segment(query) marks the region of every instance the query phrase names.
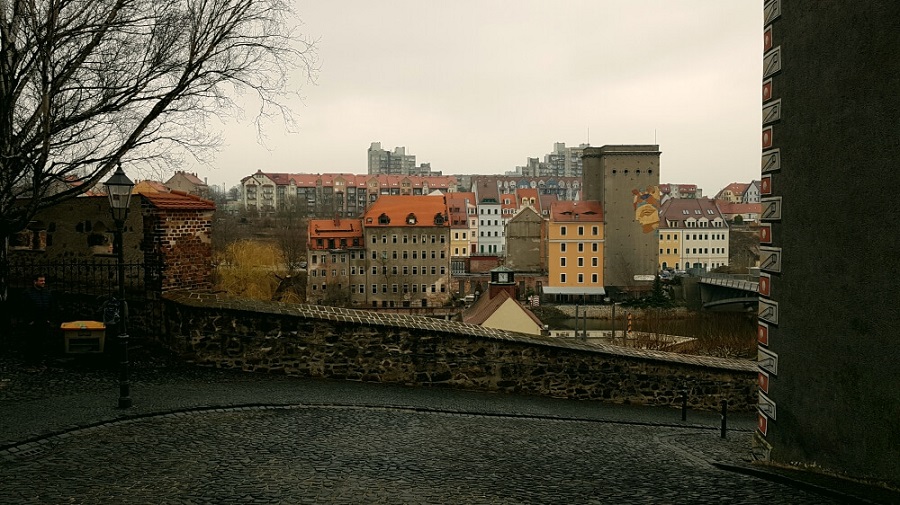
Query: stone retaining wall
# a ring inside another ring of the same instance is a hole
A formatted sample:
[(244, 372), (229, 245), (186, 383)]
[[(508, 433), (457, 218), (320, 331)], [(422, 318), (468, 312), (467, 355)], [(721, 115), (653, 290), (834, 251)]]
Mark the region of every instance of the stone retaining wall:
[(329, 307), (221, 299), (215, 295), (180, 293), (164, 295), (166, 326), (165, 344), (200, 364), (258, 372), (436, 387), (448, 387), (644, 405), (678, 405), (681, 388), (687, 389), (691, 409), (719, 409), (721, 399), (727, 399), (732, 410), (748, 411), (756, 408), (756, 365), (748, 361), (702, 357), (575, 342), (565, 342), (424, 317), (386, 314)]

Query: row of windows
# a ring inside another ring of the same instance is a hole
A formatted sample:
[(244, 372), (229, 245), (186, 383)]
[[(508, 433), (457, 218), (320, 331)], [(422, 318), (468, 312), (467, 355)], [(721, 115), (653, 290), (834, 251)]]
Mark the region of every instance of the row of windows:
[[(400, 258), (404, 260), (410, 259), (410, 255), (413, 260), (420, 259), (428, 259), (428, 251), (422, 250), (420, 256), (418, 250), (408, 251), (406, 250), (400, 251), (395, 250), (390, 252), (390, 258), (396, 260)], [(371, 260), (388, 259), (388, 251), (383, 251), (379, 252), (375, 250), (371, 250)], [(430, 259), (446, 259), (446, 251), (442, 250), (438, 251), (432, 250), (430, 253)]]
[[(426, 294), (429, 290), (429, 285), (425, 284), (402, 284), (402, 293), (416, 293), (421, 292)], [(351, 294), (365, 294), (365, 284), (350, 284), (350, 290)], [(445, 293), (447, 287), (443, 284), (439, 286), (432, 284), (430, 286), (430, 292), (434, 293), (438, 292)], [(320, 289), (318, 284), (311, 284), (311, 291), (325, 291), (327, 288), (327, 283), (322, 283)], [(390, 292), (395, 294), (400, 292), (401, 286), (393, 283), (390, 287)], [(371, 284), (371, 294), (378, 294), (378, 284)], [(388, 284), (381, 284), (381, 293), (388, 294)], [(341, 283), (336, 286), (339, 290), (343, 288)]]
[[(579, 256), (576, 260), (576, 264), (579, 268), (584, 266), (584, 258)], [(567, 257), (560, 257), (560, 267), (567, 267)], [(597, 267), (599, 263), (598, 257), (591, 257), (591, 266)]]
[[(577, 236), (584, 236), (585, 232), (585, 226), (577, 226)], [(591, 226), (591, 235), (595, 236), (599, 236), (599, 226)], [(567, 233), (567, 226), (560, 226), (560, 234), (566, 237)]]
[[(486, 223), (485, 220), (480, 220), (480, 226), (491, 226), (491, 221), (489, 220), (488, 219)], [(493, 221), (493, 226), (500, 226), (498, 219)]]
[[(490, 237), (492, 236), (490, 231), (486, 232), (485, 231), (481, 231), (479, 232), (481, 237), (486, 237), (484, 236)], [(504, 236), (504, 232), (503, 231), (497, 232), (499, 231), (494, 231), (493, 233), (493, 237)]]
[[(427, 243), (430, 236), (430, 243), (445, 243), (446, 239), (446, 235), (431, 235), (421, 234), (421, 244)], [(411, 240), (412, 243), (418, 243), (419, 237), (418, 235), (412, 235), (411, 237), (407, 235), (401, 235), (400, 240), (405, 244)], [(385, 244), (388, 243), (388, 236), (384, 233), (381, 237), (381, 243)], [(398, 235), (391, 235), (391, 243), (398, 244)], [(373, 234), (371, 237), (371, 243), (375, 244), (378, 240), (378, 236)]]
[[(712, 234), (694, 234), (688, 233), (684, 235), (684, 240), (725, 240), (726, 236), (725, 234), (720, 234), (716, 233)], [(660, 241), (678, 239), (678, 234), (660, 234)]]
[[(390, 271), (392, 275), (396, 275), (402, 271), (403, 275), (409, 275), (410, 271), (414, 275), (427, 275), (429, 270), (432, 275), (437, 275), (439, 271), (440, 275), (446, 275), (446, 267), (426, 266), (411, 266), (403, 265), (402, 269), (395, 266), (390, 267)], [(310, 275), (313, 277), (328, 277), (328, 269), (321, 269), (319, 270), (311, 270)], [(365, 267), (360, 267), (350, 266), (350, 275), (364, 275), (365, 271)], [(389, 270), (388, 266), (383, 266), (380, 268), (382, 275), (387, 275)], [(371, 268), (371, 275), (378, 275), (379, 267), (375, 266)], [(340, 276), (347, 275), (347, 269), (340, 269)], [(337, 269), (331, 269), (331, 276), (337, 276)]]
[[(460, 233), (458, 232), (454, 232), (454, 240), (459, 240), (460, 238)], [(467, 232), (462, 232), (462, 240), (467, 240)]]
[[(560, 243), (560, 253), (564, 253), (568, 252), (568, 247), (567, 243)], [(576, 245), (577, 252), (583, 252), (585, 248), (584, 247), (584, 243), (579, 242)], [(599, 244), (595, 242), (591, 244), (591, 248), (592, 252), (599, 252)]]
[[(487, 209), (483, 207), (479, 207), (479, 214), (498, 214), (499, 212), (499, 208)], [(493, 210), (493, 212), (490, 211)]]
[[(567, 273), (560, 273), (560, 280), (561, 284), (565, 284), (567, 281)], [(577, 276), (577, 283), (584, 283), (584, 274), (579, 273)], [(596, 284), (598, 281), (598, 274), (594, 273), (595, 274), (591, 274), (591, 282)]]

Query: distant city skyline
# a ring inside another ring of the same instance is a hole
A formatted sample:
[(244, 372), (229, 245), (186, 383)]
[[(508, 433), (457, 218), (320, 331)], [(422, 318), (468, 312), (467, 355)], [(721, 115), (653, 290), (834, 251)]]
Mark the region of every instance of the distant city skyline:
[(612, 2), (608, 0), (548, 2), (534, 0), (511, 3), (494, 0), (435, 3), (401, 0), (387, 4), (360, 1), (298, 2), (294, 5), (306, 36), (317, 40), (321, 68), (315, 84), (302, 87), (303, 102), (290, 102), (297, 119), (296, 133), (285, 133), (281, 123), (268, 123), (261, 143), (251, 122), (254, 104), (247, 100), (245, 118), (221, 126), (223, 145), (207, 166), (186, 158), (183, 168), (219, 187), (229, 188), (256, 171), (299, 173), (346, 172), (362, 174), (367, 172), (367, 149), (373, 141), (388, 149), (399, 147), (443, 174), (503, 174), (553, 151), (553, 145), (659, 144), (661, 182), (696, 184), (709, 196), (731, 183), (759, 179), (762, 4), (709, 0)]

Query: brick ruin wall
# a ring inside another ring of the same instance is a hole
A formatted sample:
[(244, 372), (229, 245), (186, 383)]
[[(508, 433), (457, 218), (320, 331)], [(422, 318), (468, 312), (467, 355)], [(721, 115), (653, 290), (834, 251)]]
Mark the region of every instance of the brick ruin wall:
[(691, 409), (719, 410), (721, 400), (728, 400), (730, 410), (749, 411), (756, 409), (756, 365), (748, 361), (703, 357), (555, 340), (423, 317), (385, 314), (329, 307), (221, 299), (215, 295), (181, 292), (164, 295), (164, 314), (167, 331), (163, 343), (200, 365), (310, 377), (391, 383), (430, 387), (447, 387), (643, 405), (680, 405), (680, 390), (687, 389)]
[(144, 228), (148, 243), (153, 245), (153, 251), (148, 251), (147, 258), (160, 262), (162, 269), (159, 289), (163, 292), (173, 290), (207, 290), (211, 288), (211, 270), (212, 254), (210, 230), (214, 211), (156, 209), (154, 212), (145, 214)]

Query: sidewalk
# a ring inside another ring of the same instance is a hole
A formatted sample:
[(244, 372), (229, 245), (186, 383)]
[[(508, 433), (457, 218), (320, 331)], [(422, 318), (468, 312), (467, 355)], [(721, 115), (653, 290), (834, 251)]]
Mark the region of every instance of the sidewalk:
[(129, 419), (200, 410), (242, 407), (315, 406), (362, 407), (497, 417), (526, 418), (551, 421), (570, 420), (627, 425), (683, 428), (706, 433), (689, 446), (693, 456), (730, 471), (755, 476), (811, 491), (844, 503), (900, 503), (900, 494), (823, 475), (751, 464), (748, 442), (755, 428), (755, 414), (729, 413), (727, 441), (720, 440), (720, 417), (718, 413), (689, 411), (686, 421), (681, 421), (681, 410), (672, 408), (627, 406), (546, 398), (454, 390), (443, 388), (416, 388), (393, 385), (274, 376), (198, 367), (183, 363), (162, 353), (136, 352), (131, 375), (131, 394), (134, 406), (128, 410), (118, 409), (118, 372), (115, 364), (82, 358), (50, 362), (46, 367), (29, 367), (14, 357), (0, 357), (0, 453), (33, 442), (78, 429)]

